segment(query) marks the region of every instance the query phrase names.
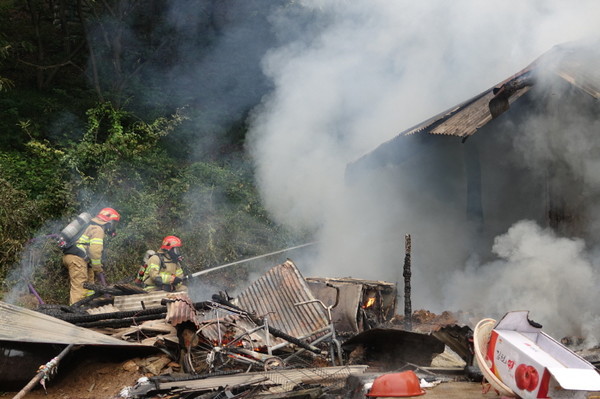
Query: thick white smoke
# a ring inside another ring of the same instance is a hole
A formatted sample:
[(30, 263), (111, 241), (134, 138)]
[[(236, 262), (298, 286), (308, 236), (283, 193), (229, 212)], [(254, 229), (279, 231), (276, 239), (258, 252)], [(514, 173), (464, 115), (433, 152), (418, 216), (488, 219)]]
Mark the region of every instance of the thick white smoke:
[[(585, 333), (582, 321), (586, 311), (594, 313), (587, 288), (592, 288), (595, 266), (588, 260), (582, 242), (556, 236), (528, 222), (520, 222), (497, 240), (493, 250), (500, 261), (476, 268), (464, 264), (465, 248), (449, 245), (445, 238), (463, 234), (466, 227), (453, 217), (453, 205), (434, 197), (411, 197), (402, 193), (386, 192), (385, 182), (373, 182), (373, 190), (363, 187), (359, 192), (345, 184), (345, 166), (409, 127), (471, 97), (514, 74), (556, 44), (599, 35), (600, 28), (590, 15), (599, 15), (600, 3), (593, 1), (578, 2), (576, 7), (564, 1), (516, 1), (494, 2), (462, 1), (306, 1), (299, 2), (305, 11), (302, 18), (282, 12), (272, 17), (274, 28), (288, 39), (285, 46), (272, 49), (263, 60), (264, 72), (272, 81), (275, 89), (254, 112), (247, 145), (256, 161), (257, 180), (266, 206), (277, 220), (288, 225), (319, 230), (321, 256), (314, 265), (304, 265), (306, 275), (347, 276), (369, 279), (399, 280), (404, 252), (404, 233), (414, 235), (413, 309), (479, 311), (485, 316), (498, 316), (515, 308), (532, 310), (531, 317), (560, 334)], [(418, 173), (418, 168), (409, 168), (394, 177), (400, 183)], [(423, 209), (436, 209), (443, 219), (419, 211)], [(558, 259), (569, 263), (570, 275)], [(444, 182), (444, 170), (439, 170), (439, 182)], [(559, 252), (561, 256), (548, 257), (548, 252)], [(575, 323), (575, 332), (564, 327)], [(419, 246), (420, 241), (436, 244)], [(519, 271), (527, 277), (519, 279)]]
[(470, 265), (464, 269), (455, 271), (446, 287), (447, 307), (454, 309), (469, 309), (480, 316), (501, 316), (508, 310), (530, 310), (530, 317), (549, 327), (557, 337), (573, 334), (586, 337), (596, 344), (600, 336), (594, 331), (587, 331), (585, 325), (591, 322), (597, 323), (597, 314), (594, 316), (600, 296), (596, 288), (598, 284), (598, 265), (594, 265), (581, 240), (559, 237), (551, 230), (544, 230), (531, 221), (520, 221), (511, 227), (506, 234), (497, 237), (492, 250), (501, 259), (484, 265)]

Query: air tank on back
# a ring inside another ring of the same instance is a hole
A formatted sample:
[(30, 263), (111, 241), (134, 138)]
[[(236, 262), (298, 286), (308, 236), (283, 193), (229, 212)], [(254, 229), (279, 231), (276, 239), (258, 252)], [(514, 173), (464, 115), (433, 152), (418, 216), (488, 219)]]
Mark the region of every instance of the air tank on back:
[(92, 218), (91, 214), (84, 212), (79, 215), (72, 221), (59, 233), (58, 242), (60, 248), (65, 248), (71, 245), (76, 238), (84, 227), (89, 224)]

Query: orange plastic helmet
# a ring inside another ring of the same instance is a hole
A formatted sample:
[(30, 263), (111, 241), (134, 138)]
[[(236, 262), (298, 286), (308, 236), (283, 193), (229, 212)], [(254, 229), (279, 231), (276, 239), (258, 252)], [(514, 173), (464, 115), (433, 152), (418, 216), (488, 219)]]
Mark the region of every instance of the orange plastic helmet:
[(168, 236), (163, 239), (163, 241), (160, 249), (164, 249), (168, 250), (175, 247), (181, 247), (181, 241), (178, 237), (174, 236)]
[(411, 397), (423, 395), (425, 392), (420, 386), (419, 378), (417, 376), (413, 371), (409, 370), (404, 372), (385, 374), (375, 379), (369, 392), (366, 396), (369, 397)]
[(98, 218), (106, 222), (115, 221), (119, 221), (120, 219), (120, 215), (117, 211), (112, 208), (104, 208), (98, 213), (97, 218)]

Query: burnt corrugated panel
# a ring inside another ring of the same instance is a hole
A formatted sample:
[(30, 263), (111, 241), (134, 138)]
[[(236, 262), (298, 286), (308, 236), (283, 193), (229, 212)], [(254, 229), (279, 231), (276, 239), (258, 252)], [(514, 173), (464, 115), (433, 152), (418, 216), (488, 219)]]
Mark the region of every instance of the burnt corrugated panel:
[[(408, 129), (401, 133), (400, 134), (401, 136), (406, 135), (410, 135), (416, 133), (427, 131), (429, 132), (441, 123), (458, 114), (471, 105), (487, 95), (492, 92), (490, 89), (464, 102), (453, 107), (430, 118), (424, 121), (419, 124)], [(489, 102), (489, 98), (487, 101)]]
[(314, 301), (315, 299), (308, 285), (292, 261), (288, 260), (284, 263), (273, 268), (252, 284), (231, 302), (243, 309), (254, 313), (260, 317), (268, 317), (269, 325), (295, 337), (310, 335), (329, 324), (325, 311), (320, 304), (314, 302), (301, 305), (296, 304), (307, 301)]
[(165, 296), (167, 303), (167, 309), (166, 322), (174, 326), (176, 326), (186, 321), (191, 321), (196, 323), (197, 312), (193, 303), (186, 293), (172, 293)]
[(162, 299), (166, 298), (169, 293), (165, 291), (156, 291), (142, 294), (124, 295), (114, 297), (113, 305), (121, 311), (125, 311), (140, 310), (149, 308), (162, 307), (161, 303)]
[[(481, 97), (471, 104), (459, 112), (450, 117), (430, 130), (429, 133), (434, 134), (438, 134), (453, 135), (461, 137), (470, 136), (493, 119), (489, 107), (489, 103), (495, 97), (491, 89), (487, 94)], [(514, 93), (508, 100), (509, 105), (528, 91), (531, 87), (526, 87)]]
[(85, 328), (79, 327), (65, 321), (49, 316), (45, 314), (3, 302), (0, 302), (0, 341), (10, 341), (55, 344), (98, 345), (137, 346), (143, 346), (139, 344), (123, 341)]

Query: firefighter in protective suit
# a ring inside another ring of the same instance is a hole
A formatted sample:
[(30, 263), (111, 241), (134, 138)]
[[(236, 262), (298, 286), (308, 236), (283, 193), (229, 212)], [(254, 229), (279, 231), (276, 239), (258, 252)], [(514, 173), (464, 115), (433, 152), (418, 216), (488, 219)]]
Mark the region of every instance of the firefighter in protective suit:
[(111, 208), (103, 208), (91, 221), (74, 244), (70, 247), (65, 249), (62, 261), (69, 273), (70, 283), (70, 303), (71, 305), (83, 299), (87, 296), (93, 294), (93, 292), (84, 288), (83, 284), (87, 282), (94, 283), (97, 276), (103, 278), (103, 274), (102, 255), (104, 247), (104, 240), (105, 236), (112, 236), (116, 235), (116, 226), (120, 219), (120, 214), (115, 210)]
[(161, 290), (168, 291), (187, 291), (187, 287), (183, 284), (184, 272), (182, 266), (183, 258), (180, 252), (181, 245), (181, 240), (175, 236), (168, 236), (163, 239), (162, 245), (159, 250), (147, 260), (147, 267), (143, 277), (144, 289), (149, 292)]

